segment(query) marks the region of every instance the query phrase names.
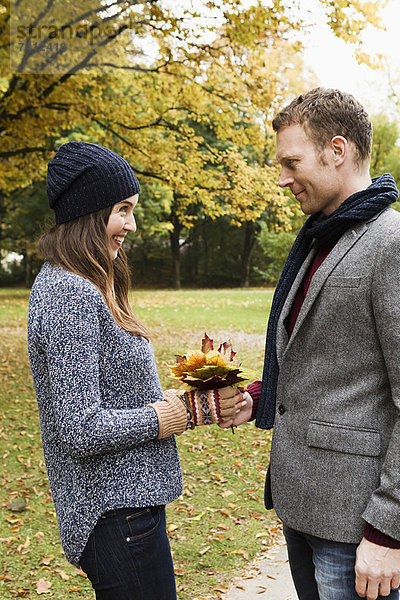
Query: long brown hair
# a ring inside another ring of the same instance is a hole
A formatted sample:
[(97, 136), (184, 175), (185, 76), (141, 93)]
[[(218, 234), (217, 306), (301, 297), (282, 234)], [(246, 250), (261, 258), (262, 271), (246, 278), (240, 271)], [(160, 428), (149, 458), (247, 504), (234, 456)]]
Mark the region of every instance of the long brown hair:
[(112, 315), (119, 326), (134, 335), (140, 335), (149, 340), (149, 334), (146, 328), (134, 314), (129, 304), (128, 293), (130, 286), (130, 274), (125, 253), (121, 247), (116, 259), (112, 260), (108, 248), (106, 226), (112, 210), (111, 206), (67, 222), (53, 226), (50, 230), (42, 235), (38, 243), (39, 250), (45, 259), (52, 264), (63, 268), (87, 279), (96, 286), (102, 295)]

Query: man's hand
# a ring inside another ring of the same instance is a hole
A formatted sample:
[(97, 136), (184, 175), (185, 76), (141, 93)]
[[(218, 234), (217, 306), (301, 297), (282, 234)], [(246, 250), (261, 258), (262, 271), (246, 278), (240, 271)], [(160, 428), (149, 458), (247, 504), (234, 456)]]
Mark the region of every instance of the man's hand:
[(357, 549), (355, 569), (356, 577), (356, 591), (359, 596), (368, 600), (376, 600), (379, 595), (387, 597), (390, 593), (391, 589), (395, 589), (400, 586), (400, 549), (393, 549), (375, 544), (363, 538)]
[(249, 421), (252, 413), (253, 401), (249, 393), (244, 391), (243, 398), (238, 406), (236, 404), (236, 414), (233, 420), (224, 421), (219, 423), (219, 427), (224, 428), (228, 428), (233, 425), (237, 426)]

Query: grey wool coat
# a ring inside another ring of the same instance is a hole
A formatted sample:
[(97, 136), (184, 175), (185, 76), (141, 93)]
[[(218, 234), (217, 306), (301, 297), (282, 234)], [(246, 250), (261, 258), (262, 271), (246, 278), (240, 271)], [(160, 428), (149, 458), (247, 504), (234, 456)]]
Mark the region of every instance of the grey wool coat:
[(360, 542), (366, 522), (395, 539), (400, 540), (400, 214), (389, 208), (367, 222), (360, 223), (346, 231), (314, 275), (290, 340), (284, 324), (297, 290), (316, 251), (311, 251), (299, 272), (280, 315), (277, 334), (277, 353), (280, 370), (277, 391), (276, 414), (266, 492), (266, 507), (274, 505), (276, 512), (285, 524), (297, 530), (330, 540), (353, 543)]

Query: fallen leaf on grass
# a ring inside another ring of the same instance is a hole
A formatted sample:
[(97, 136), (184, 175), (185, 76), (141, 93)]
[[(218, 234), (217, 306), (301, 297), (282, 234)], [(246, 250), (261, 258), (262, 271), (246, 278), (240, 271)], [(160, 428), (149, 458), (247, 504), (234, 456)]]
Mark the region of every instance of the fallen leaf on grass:
[(213, 590), (219, 592), (223, 593), (228, 591), (229, 588), (225, 586), (221, 585), (219, 585), (215, 587), (214, 586)]
[(26, 550), (30, 545), (30, 540), (29, 536), (28, 536), (23, 544), (20, 544), (17, 548), (17, 552), (20, 553), (26, 553), (22, 551)]
[(48, 581), (43, 578), (42, 578), (37, 582), (36, 586), (36, 590), (37, 594), (41, 595), (39, 594), (49, 593), (50, 588), (52, 585), (52, 583)]
[(207, 513), (203, 512), (198, 515), (194, 517), (189, 517), (185, 520), (192, 521), (199, 521), (203, 518), (202, 517)]
[(211, 472), (211, 474), (214, 480), (221, 483), (226, 483), (227, 481), (227, 479), (220, 474), (219, 473)]
[(234, 554), (242, 555), (247, 561), (249, 559), (248, 555), (244, 550), (238, 549), (231, 552)]
[(52, 561), (54, 561), (56, 557), (53, 555), (49, 555), (41, 558), (40, 564), (47, 566), (49, 566), (50, 565)]
[(19, 538), (15, 536), (11, 536), (7, 538), (0, 538), (0, 542), (5, 543), (3, 544), (8, 545), (10, 544), (14, 541), (18, 541)]
[(54, 572), (59, 574), (62, 579), (68, 581), (66, 580), (70, 580), (71, 577), (62, 570), (60, 569), (56, 569)]
[(10, 525), (21, 525), (23, 524), (23, 520), (21, 518), (15, 517), (12, 514), (5, 519)]
[(83, 577), (87, 577), (86, 573), (81, 569), (79, 567), (76, 571), (76, 575), (82, 576)]

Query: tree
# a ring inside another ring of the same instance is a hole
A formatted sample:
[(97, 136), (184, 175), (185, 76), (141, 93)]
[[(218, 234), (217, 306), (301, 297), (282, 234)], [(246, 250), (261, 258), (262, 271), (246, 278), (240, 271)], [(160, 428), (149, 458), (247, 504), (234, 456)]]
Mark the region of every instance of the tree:
[(3, 247), (10, 252), (15, 252), (23, 256), (24, 280), (26, 286), (30, 287), (37, 272), (41, 265), (41, 261), (36, 248), (36, 241), (47, 224), (54, 224), (54, 215), (48, 206), (45, 181), (41, 181), (16, 192), (7, 200), (9, 204), (3, 227)]
[[(110, 0), (106, 7), (91, 0), (68, 2), (68, 15), (63, 4), (48, 0), (32, 7), (20, 0), (0, 14), (0, 27), (5, 34), (11, 17), (11, 36), (24, 35), (20, 48), (11, 47), (14, 71), (0, 79), (0, 126), (2, 135), (0, 153), (4, 165), (0, 178), (3, 202), (0, 206), (0, 215), (6, 211), (6, 194), (44, 178), (47, 157), (61, 142), (76, 137), (105, 144), (127, 157), (143, 180), (150, 178), (164, 191), (163, 218), (169, 233), (174, 266), (174, 286), (179, 286), (180, 250), (195, 222), (203, 217), (214, 219), (230, 213), (232, 221), (247, 223), (248, 238), (243, 251), (243, 271), (247, 270), (257, 227), (252, 226), (262, 213), (261, 185), (272, 195), (265, 204), (276, 219), (280, 209), (285, 220), (281, 194), (275, 187), (275, 175), (271, 164), (269, 122), (271, 115), (295, 90), (296, 70), (292, 65), (299, 65), (298, 45), (287, 42), (290, 32), (302, 25), (281, 0), (275, 0), (266, 8), (259, 0), (250, 5), (244, 0), (200, 0), (198, 12), (176, 3), (171, 11), (159, 0)], [(378, 8), (382, 2), (366, 3), (360, 0), (347, 3), (354, 9), (344, 23), (331, 22), (338, 35), (349, 35), (357, 26), (357, 17), (375, 24), (378, 12), (367, 14), (366, 5)], [(239, 196), (238, 178), (234, 176), (239, 164), (253, 183), (239, 200), (231, 201)], [(3, 68), (8, 58), (5, 42), (0, 49)], [(151, 60), (145, 55), (151, 40), (156, 50)], [(332, 2), (319, 0), (332, 16)], [(201, 12), (210, 11), (211, 18), (205, 19)], [(285, 64), (282, 59), (290, 56), (290, 61)]]
[[(87, 107), (91, 94), (104, 80), (100, 75), (123, 70), (145, 73), (166, 73), (179, 78), (182, 74), (174, 72), (174, 67), (189, 62), (200, 66), (195, 78), (199, 81), (204, 64), (216, 61), (222, 56), (227, 68), (231, 66), (226, 48), (235, 44), (254, 49), (273, 43), (301, 25), (282, 0), (274, 0), (268, 8), (262, 6), (260, 0), (249, 8), (244, 0), (199, 0), (199, 11), (191, 10), (190, 5), (177, 2), (171, 11), (161, 0), (111, 0), (105, 5), (89, 0), (71, 0), (67, 4), (50, 0), (38, 0), (34, 5), (26, 0), (11, 0), (11, 7), (3, 0), (0, 15), (0, 29), (3, 41), (0, 46), (0, 62), (2, 74), (0, 94), (0, 128), (2, 135), (1, 156), (5, 163), (0, 185), (4, 191), (32, 182), (32, 172), (42, 175), (48, 152), (54, 150), (54, 140), (66, 127), (88, 120)], [(326, 9), (328, 20), (335, 33), (352, 42), (358, 41), (357, 34), (368, 23), (377, 24), (382, 1), (351, 0), (343, 5), (327, 0), (318, 0)], [(155, 61), (150, 62), (144, 54), (151, 39), (158, 50)], [(27, 156), (33, 170), (25, 169)], [(226, 35), (216, 35), (223, 27)], [(213, 17), (204, 19), (205, 10)], [(12, 74), (8, 70), (11, 58)]]
[(398, 120), (391, 120), (384, 112), (373, 117), (373, 142), (371, 158), (371, 173), (373, 177), (378, 176), (385, 172), (391, 172), (399, 186), (400, 183), (400, 147), (398, 144), (400, 132)]

